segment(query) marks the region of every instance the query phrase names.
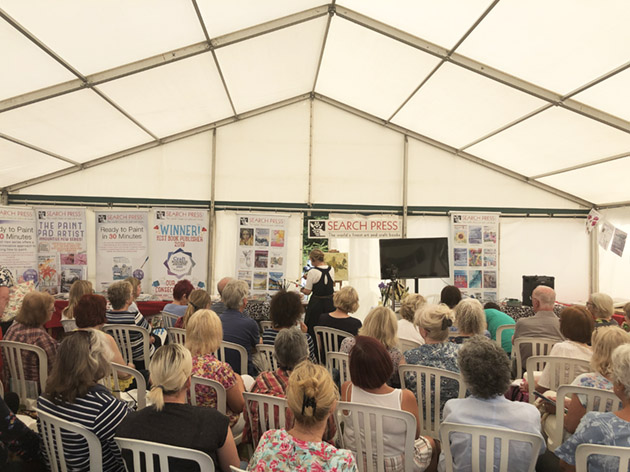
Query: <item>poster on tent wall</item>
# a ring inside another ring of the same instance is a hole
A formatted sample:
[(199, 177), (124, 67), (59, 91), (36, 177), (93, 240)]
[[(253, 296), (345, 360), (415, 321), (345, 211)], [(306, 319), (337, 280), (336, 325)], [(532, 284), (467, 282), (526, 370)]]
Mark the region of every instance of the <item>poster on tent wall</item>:
[(133, 276), (141, 281), (143, 291), (148, 290), (148, 283), (146, 275), (148, 258), (148, 211), (95, 211), (96, 229), (96, 291), (105, 291), (111, 283)]
[(69, 291), (70, 287), (75, 280), (87, 280), (87, 259), (86, 210), (81, 208), (35, 207), (37, 222), (38, 256), (39, 288), (52, 294)]
[(499, 213), (451, 213), (452, 254), (452, 271), (455, 285), (464, 293), (485, 302), (498, 300), (499, 288), (498, 284), (499, 232)]
[(282, 288), (282, 284), (286, 273), (286, 250), (288, 223), (288, 216), (275, 214), (271, 215), (244, 213), (237, 213), (238, 229), (236, 247), (236, 277), (247, 282), (254, 295), (276, 291)]
[(16, 283), (29, 282), (37, 283), (38, 279), (37, 264), (37, 242), (35, 212), (32, 208), (20, 207), (10, 207), (0, 206), (0, 265), (10, 270)]
[(188, 280), (197, 288), (206, 289), (209, 237), (209, 212), (205, 210), (183, 209), (153, 209), (153, 221), (154, 225), (150, 230), (151, 290), (152, 294), (162, 299), (172, 299), (173, 288), (177, 282), (184, 279)]

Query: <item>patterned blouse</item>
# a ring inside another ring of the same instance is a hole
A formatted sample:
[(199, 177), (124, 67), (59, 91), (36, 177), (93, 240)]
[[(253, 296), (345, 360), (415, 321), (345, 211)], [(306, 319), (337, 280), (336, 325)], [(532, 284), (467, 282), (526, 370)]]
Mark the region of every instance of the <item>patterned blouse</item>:
[[(403, 355), (401, 351), (396, 347), (392, 347), (387, 350), (391, 358), (392, 362), (394, 366), (394, 370), (392, 375), (387, 383), (391, 386), (395, 388), (400, 388), (399, 365), (403, 359)], [(349, 354), (351, 349), (356, 344), (355, 338), (350, 338), (348, 337), (343, 340), (340, 346), (340, 352)]]
[[(613, 383), (608, 379), (597, 372), (591, 372), (589, 373), (585, 373), (577, 376), (571, 384), (575, 386), (595, 388), (604, 390), (613, 391)], [(579, 393), (578, 397), (585, 408), (587, 403), (585, 395)], [(594, 407), (599, 409), (599, 399), (595, 399)], [(607, 408), (606, 411), (611, 410)]]
[(271, 472), (288, 470), (302, 472), (310, 471), (317, 472), (354, 472), (358, 471), (354, 456), (351, 451), (336, 448), (325, 442), (306, 442), (293, 437), (286, 430), (268, 430), (262, 437), (260, 442), (249, 463), (248, 470), (256, 472)]
[[(218, 360), (213, 354), (207, 354), (202, 356), (200, 355), (193, 356), (192, 361), (193, 365), (191, 374), (216, 381), (222, 384), (227, 391), (237, 383), (237, 379), (232, 367), (228, 364)], [(206, 386), (196, 385), (197, 405), (217, 409), (217, 398), (215, 390)], [(227, 415), (230, 420), (230, 427), (234, 426), (239, 418), (240, 412), (233, 412), (227, 407)]]
[(4, 465), (1, 458), (9, 451), (26, 461), (41, 461), (39, 437), (34, 431), (29, 428), (11, 412), (2, 398), (0, 398), (0, 466)]

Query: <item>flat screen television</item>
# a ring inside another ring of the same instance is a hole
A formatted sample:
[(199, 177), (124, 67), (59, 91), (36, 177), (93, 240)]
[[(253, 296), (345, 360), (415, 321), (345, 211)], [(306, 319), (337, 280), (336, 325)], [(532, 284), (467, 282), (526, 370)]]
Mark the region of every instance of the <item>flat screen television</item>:
[(381, 273), (381, 279), (445, 278), (450, 277), (449, 263), (448, 238), (388, 239), (379, 240)]

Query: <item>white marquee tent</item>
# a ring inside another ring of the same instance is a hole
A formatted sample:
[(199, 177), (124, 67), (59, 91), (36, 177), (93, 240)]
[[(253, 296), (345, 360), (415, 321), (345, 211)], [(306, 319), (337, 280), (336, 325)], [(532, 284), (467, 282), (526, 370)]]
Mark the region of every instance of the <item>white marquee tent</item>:
[[(0, 37), (2, 64), (0, 79), (0, 185), (3, 205), (33, 205), (41, 202), (93, 206), (206, 206), (215, 217), (211, 271), (213, 279), (234, 271), (235, 210), (283, 211), (292, 214), (294, 277), (298, 277), (302, 218), (310, 212), (402, 213), (407, 237), (447, 235), (450, 210), (484, 210), (501, 212), (501, 296), (520, 298), (521, 274), (555, 275), (560, 300), (583, 300), (590, 290), (601, 290), (619, 298), (630, 298), (630, 250), (622, 258), (602, 249), (584, 232), (585, 215), (594, 207), (618, 228), (630, 231), (630, 189), (622, 182), (630, 168), (630, 4), (624, 0), (544, 0), (344, 1), (325, 4), (309, 1), (124, 0), (94, 1), (0, 0)], [(333, 240), (331, 246), (351, 251), (351, 283), (360, 288), (365, 307), (375, 302), (378, 272), (373, 241)], [(438, 291), (443, 281), (420, 286), (423, 293)]]

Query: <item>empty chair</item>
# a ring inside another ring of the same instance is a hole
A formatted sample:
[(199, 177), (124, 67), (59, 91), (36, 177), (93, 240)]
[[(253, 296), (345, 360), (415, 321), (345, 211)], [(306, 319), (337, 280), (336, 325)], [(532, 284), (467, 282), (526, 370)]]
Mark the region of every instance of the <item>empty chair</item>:
[(226, 356), (226, 352), (231, 350), (236, 352), (240, 359), (239, 363), (240, 369), (236, 372), (243, 375), (248, 373), (247, 369), (248, 363), (248, 354), (246, 349), (242, 346), (238, 344), (225, 341), (222, 341), (219, 349), (215, 352), (215, 356), (220, 360), (227, 363)]
[[(245, 402), (247, 411), (251, 411), (255, 407), (258, 413), (257, 418), (253, 418), (253, 415), (248, 415), (249, 425), (249, 430), (253, 432), (258, 431), (258, 434), (252, 434), (252, 441), (255, 448), (261, 436), (265, 431), (272, 429), (288, 429), (286, 417), (287, 399), (283, 398), (248, 392), (244, 392), (243, 395)], [(258, 421), (257, 425), (253, 425), (253, 421)]]
[(163, 311), (161, 312), (162, 322), (162, 327), (164, 328), (168, 328), (173, 327), (179, 318), (179, 316), (168, 312)]
[(326, 367), (333, 377), (333, 379), (339, 378), (339, 386), (350, 380), (349, 355), (350, 354), (337, 352), (328, 352), (326, 355)]
[(274, 346), (266, 344), (259, 344), (256, 346), (257, 352), (261, 355), (262, 370), (269, 371), (275, 371), (278, 367), (277, 362), (274, 356)]
[(526, 337), (521, 337), (514, 340), (512, 355), (516, 360), (516, 378), (520, 377), (523, 373), (523, 369), (524, 365), (521, 353), (524, 346), (526, 351), (528, 346), (531, 348), (531, 356), (544, 356), (549, 355), (551, 348), (557, 343), (561, 341), (557, 339)]
[(576, 450), (576, 472), (587, 472), (594, 469), (587, 465), (592, 462), (590, 456), (597, 455), (600, 462), (604, 462), (612, 468), (606, 470), (615, 470), (619, 472), (628, 472), (630, 469), (629, 465), (630, 457), (630, 448), (626, 447), (592, 444), (580, 444)]
[[(452, 372), (447, 370), (417, 365), (401, 365), (399, 371), (402, 388), (408, 388), (406, 380), (414, 375), (417, 391), (416, 395), (420, 417), (421, 434), (430, 436), (434, 438), (439, 438), (439, 427), (442, 416), (442, 410), (446, 401), (452, 398), (464, 398), (466, 393), (466, 387), (459, 373)], [(456, 392), (453, 388), (456, 382), (457, 388), (457, 396), (451, 396)]]
[(564, 357), (540, 356), (532, 356), (527, 359), (527, 378), (529, 393), (529, 400), (532, 404), (535, 400), (533, 392), (536, 386), (535, 373), (544, 369), (548, 369), (549, 389), (555, 391), (561, 385), (568, 385), (581, 373), (588, 371), (589, 367), (589, 361)]
[(185, 344), (186, 336), (186, 330), (181, 328), (167, 327), (166, 329), (169, 343), (174, 343)]
[(150, 340), (150, 335), (148, 330), (139, 326), (110, 324), (107, 324), (103, 327), (103, 331), (111, 335), (116, 342), (126, 363), (133, 363), (142, 362), (145, 367), (149, 366), (151, 349)]
[[(444, 422), (440, 428), (440, 435), (446, 470), (460, 470), (509, 472), (523, 471), (534, 472), (539, 453), (543, 447), (543, 440), (541, 436), (530, 433), (486, 426), (469, 425)], [(488, 454), (486, 445), (494, 444), (493, 454)]]
[[(178, 462), (175, 460), (180, 458), (179, 467), (182, 467), (181, 461), (191, 461), (196, 463), (203, 472), (215, 472), (214, 463), (209, 455), (203, 452), (197, 450), (140, 440), (120, 438), (116, 437), (116, 441), (118, 445), (123, 452), (123, 456), (126, 457), (125, 451), (131, 451), (133, 458), (129, 461), (125, 459), (128, 465), (130, 461), (134, 471), (138, 471), (143, 470), (140, 464), (146, 464), (146, 471), (151, 472), (157, 469), (153, 466), (157, 463), (161, 471), (177, 470)], [(146, 460), (150, 458), (153, 460)]]
[(11, 341), (1, 340), (0, 345), (5, 364), (8, 368), (10, 379), (8, 391), (15, 391), (20, 398), (20, 403), (30, 408), (33, 407), (39, 394), (37, 382), (30, 380), (25, 369), (25, 362), (34, 363), (33, 356), (36, 360), (39, 380), (39, 384), (43, 388), (46, 384), (48, 368), (48, 359), (45, 351), (41, 347), (29, 344)]

